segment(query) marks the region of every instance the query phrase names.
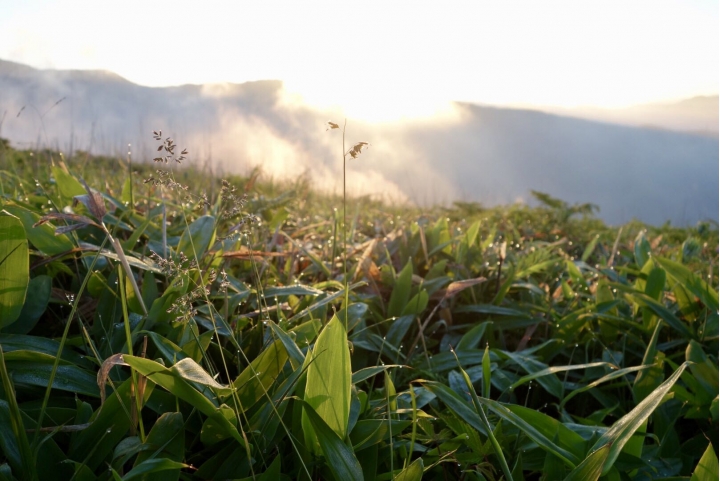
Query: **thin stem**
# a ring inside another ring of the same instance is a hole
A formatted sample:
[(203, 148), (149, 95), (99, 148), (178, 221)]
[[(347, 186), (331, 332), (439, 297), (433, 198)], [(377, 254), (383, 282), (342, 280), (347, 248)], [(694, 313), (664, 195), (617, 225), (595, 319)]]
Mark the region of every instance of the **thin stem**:
[(346, 223), (346, 163), (345, 136), (345, 132), (347, 120), (345, 118), (344, 122), (342, 134), (343, 162), (343, 217), (342, 228), (343, 270), (343, 279), (345, 295), (344, 303), (345, 307), (345, 328), (347, 333), (348, 326), (349, 298), (348, 284), (347, 267), (347, 243), (346, 232), (347, 228)]

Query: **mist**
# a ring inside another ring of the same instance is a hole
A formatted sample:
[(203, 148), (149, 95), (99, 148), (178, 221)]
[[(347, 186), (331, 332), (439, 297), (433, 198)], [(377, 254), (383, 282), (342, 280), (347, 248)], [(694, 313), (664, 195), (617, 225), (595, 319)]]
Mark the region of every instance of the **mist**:
[[(543, 191), (571, 203), (591, 202), (600, 206), (599, 217), (614, 225), (636, 218), (651, 224), (689, 225), (705, 219), (718, 220), (718, 140), (712, 136), (611, 123), (535, 111), (455, 103), (449, 113), (438, 118), (376, 123), (347, 118), (346, 149), (359, 140), (372, 145), (357, 159), (348, 159), (348, 187), (351, 195), (371, 195), (393, 202), (413, 202), (423, 206), (460, 200), (479, 202), (487, 206), (517, 202), (532, 202), (530, 190)], [(258, 165), (265, 175), (280, 179), (308, 175), (317, 189), (338, 193), (342, 188), (342, 138), (339, 130), (326, 130), (326, 121), (343, 122), (343, 112), (314, 108), (288, 95), (281, 82), (272, 80), (237, 84), (196, 85), (162, 88), (141, 87), (109, 72), (36, 70), (19, 64), (0, 61), (0, 117), (5, 112), (0, 134), (18, 148), (52, 147), (70, 154), (75, 151), (126, 156), (129, 147), (135, 160), (151, 160), (156, 146), (150, 132), (160, 129), (190, 151), (190, 161), (218, 172), (246, 173)]]

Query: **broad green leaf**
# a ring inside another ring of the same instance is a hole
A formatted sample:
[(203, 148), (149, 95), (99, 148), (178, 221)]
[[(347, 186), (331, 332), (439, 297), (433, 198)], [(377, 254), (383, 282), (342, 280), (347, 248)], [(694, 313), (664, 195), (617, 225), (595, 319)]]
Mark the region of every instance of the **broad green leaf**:
[(423, 385), (434, 394), (458, 417), (484, 435), (487, 435), (487, 431), (480, 417), (474, 409), (455, 392), (451, 389), (443, 384), (433, 381), (422, 381)]
[(329, 467), (337, 479), (342, 481), (351, 480), (363, 481), (362, 469), (352, 449), (345, 444), (332, 427), (327, 424), (323, 419), (320, 414), (315, 411), (309, 403), (298, 400), (303, 406), (303, 412), (306, 416), (307, 421), (312, 427), (320, 447), (320, 451), (324, 456)]
[(558, 398), (562, 398), (563, 394), (563, 386), (559, 379), (551, 372), (556, 368), (550, 368), (545, 364), (530, 357), (519, 353), (500, 351), (500, 355), (508, 358), (518, 365), (536, 379), (539, 384), (549, 393)]
[(281, 479), (281, 456), (276, 456), (266, 471), (259, 476), (258, 481), (276, 481)]
[(15, 322), (22, 310), (29, 281), (29, 259), (28, 242), (23, 225), (19, 219), (5, 211), (0, 211), (0, 261), (0, 329)]
[(664, 305), (643, 293), (636, 292), (636, 293), (630, 295), (635, 301), (651, 310), (660, 318), (665, 321), (668, 325), (679, 333), (686, 339), (691, 339), (693, 335), (684, 323), (679, 319), (668, 309)]
[(148, 359), (127, 355), (123, 355), (124, 362), (137, 371), (162, 386), (168, 388), (165, 384), (172, 385), (172, 382), (157, 382), (167, 377), (183, 381), (186, 383), (193, 383), (210, 388), (215, 392), (226, 395), (231, 391), (231, 388), (220, 384), (198, 364), (190, 358), (181, 359), (172, 366), (168, 368), (154, 361)]
[[(239, 442), (244, 445), (244, 441), (234, 424), (228, 421), (220, 411), (214, 394), (210, 389), (222, 394), (228, 392), (231, 388), (220, 385), (207, 373), (189, 358), (183, 359), (169, 369), (154, 361), (134, 356), (124, 355), (123, 359), (131, 367), (154, 383), (161, 386), (176, 396), (187, 402), (207, 416), (214, 419), (231, 436)], [(203, 385), (209, 387), (201, 393), (192, 383)]]
[(428, 304), (429, 298), (428, 292), (423, 289), (411, 299), (407, 303), (402, 312), (402, 316), (411, 315), (420, 315), (426, 308)]
[(70, 174), (65, 165), (61, 163), (59, 166), (51, 166), (51, 172), (55, 179), (60, 193), (66, 200), (70, 200), (75, 196), (83, 195), (87, 194), (86, 190), (78, 180)]
[[(652, 374), (658, 374), (662, 377), (662, 362), (659, 366), (655, 366), (654, 372), (642, 371), (637, 376), (633, 385), (633, 391), (634, 399), (636, 403), (642, 400), (660, 384), (662, 380), (656, 382), (657, 376)], [(662, 325), (658, 323), (655, 327), (653, 334), (646, 348), (642, 363), (644, 365), (648, 365), (655, 364), (657, 353), (657, 343)]]
[(387, 343), (397, 348), (399, 347), (409, 328), (415, 319), (415, 315), (406, 315), (394, 319), (391, 324), (385, 337)]
[(537, 428), (512, 411), (508, 405), (503, 404), (484, 398), (479, 398), (480, 403), (486, 406), (498, 415), (498, 416), (514, 425), (523, 432), (541, 448), (551, 453), (556, 456), (571, 468), (573, 468), (581, 461), (573, 453), (555, 444)]
[(402, 315), (407, 305), (410, 298), (412, 284), (413, 264), (410, 258), (397, 277), (388, 306), (387, 313), (388, 317), (398, 317)]
[(581, 364), (575, 365), (563, 366), (549, 367), (522, 377), (517, 381), (511, 385), (510, 389), (514, 389), (527, 382), (532, 380), (560, 372), (606, 366), (613, 368), (616, 366), (606, 362), (595, 362), (593, 363)]
[(635, 261), (638, 267), (642, 268), (647, 262), (651, 255), (651, 247), (644, 234), (644, 231), (641, 231), (636, 238), (634, 244), (634, 251)]
[(29, 282), (25, 302), (17, 319), (13, 324), (3, 328), (3, 332), (7, 333), (26, 334), (31, 331), (47, 308), (51, 293), (52, 279), (48, 276), (42, 275), (32, 278)]
[(127, 176), (123, 184), (123, 187), (121, 193), (120, 199), (124, 204), (129, 205), (135, 204), (134, 203), (133, 195), (132, 176)]
[(531, 319), (532, 315), (528, 312), (526, 312), (516, 309), (497, 306), (489, 304), (477, 304), (475, 305), (471, 305), (461, 306), (454, 310), (455, 312), (466, 313), (479, 313), (492, 315), (505, 316), (519, 318)]
[(476, 349), (483, 337), (488, 326), (492, 324), (491, 322), (481, 322), (465, 333), (455, 348), (456, 351), (462, 351), (470, 349)]
[(489, 346), (486, 346), (482, 359), (482, 398), (490, 398), (491, 386), (491, 364)]
[(0, 348), (0, 377), (3, 393), (8, 401), (0, 400), (0, 427), (2, 427), (0, 437), (0, 447), (16, 473), (22, 478), (34, 479), (37, 475), (33, 461), (34, 459), (30, 446), (22, 416), (17, 400), (17, 396), (6, 365), (2, 348)]
[[(147, 461), (153, 458), (162, 458), (178, 462), (183, 461), (185, 454), (185, 436), (183, 416), (181, 412), (168, 412), (161, 415), (155, 423), (147, 437), (144, 448), (137, 456), (134, 467), (138, 468)], [(143, 479), (154, 481), (175, 481), (179, 479), (180, 469), (168, 473), (172, 468), (168, 468), (161, 473), (154, 472), (152, 477), (144, 476)]]
[(8, 205), (3, 208), (20, 219), (27, 235), (27, 240), (37, 249), (46, 255), (53, 256), (68, 252), (75, 247), (73, 243), (66, 234), (55, 236), (55, 227), (51, 223), (47, 223), (34, 227), (34, 224), (40, 220), (40, 216), (20, 206)]
[(717, 394), (720, 387), (718, 381), (719, 375), (718, 368), (705, 353), (701, 344), (695, 341), (690, 341), (686, 349), (686, 360), (693, 362), (689, 367), (694, 377), (710, 395)]
[(419, 457), (408, 466), (399, 473), (394, 479), (396, 481), (420, 481), (422, 478), (424, 466), (423, 461), (421, 457)]
[(585, 248), (581, 257), (582, 262), (587, 262), (587, 261), (592, 254), (599, 240), (600, 235), (595, 235)]
[(269, 319), (268, 324), (271, 328), (273, 332), (279, 339), (282, 343), (288, 356), (293, 369), (297, 369), (303, 365), (305, 360), (305, 356), (299, 348), (296, 343), (285, 330), (277, 324)]
[(605, 475), (609, 472), (622, 449), (635, 432), (660, 404), (665, 396), (670, 390), (688, 365), (686, 361), (664, 382), (655, 390), (642, 401), (631, 411), (613, 424), (598, 440), (591, 450), (596, 450), (607, 444), (611, 444), (611, 448), (601, 474)]
[(572, 398), (581, 393), (589, 390), (603, 383), (626, 375), (630, 373), (646, 369), (650, 369), (654, 365), (643, 365), (639, 366), (635, 366), (616, 370), (598, 379), (571, 392), (564, 398), (560, 404), (561, 408)]
[(253, 360), (234, 381), (233, 385), (237, 390), (237, 396), (240, 402), (240, 408), (245, 411), (253, 406), (272, 386), (288, 359), (288, 354), (281, 340), (277, 340), (272, 343)]
[(387, 364), (389, 365), (374, 366), (362, 369), (352, 374), (352, 384), (356, 384), (365, 380), (381, 372), (385, 371), (390, 368), (395, 367), (402, 367), (401, 365)]
[(520, 472), (520, 477), (514, 478), (507, 463), (502, 449), (496, 437), (494, 431), (498, 428), (493, 428), (480, 404), (480, 401), (472, 383), (466, 371), (461, 368), (459, 361), (456, 357), (457, 364), (465, 383), (467, 389), (471, 397), (475, 409), (487, 431), (488, 438), (499, 461), (503, 472), (507, 480), (518, 479), (522, 477), (522, 461), (520, 455), (517, 460), (517, 466)]
[(215, 237), (215, 219), (213, 216), (205, 215), (198, 218), (186, 228), (180, 238), (177, 248), (177, 252), (183, 252), (188, 258), (199, 260), (211, 245)]
[(697, 465), (689, 481), (714, 481), (719, 479), (718, 464), (718, 459), (713, 449), (712, 444), (709, 444), (706, 450)]
[[(118, 444), (126, 435), (131, 423), (130, 410), (132, 379), (128, 379), (116, 388), (103, 405), (96, 410), (91, 420), (90, 426), (79, 432), (71, 439), (68, 457), (72, 459), (84, 461), (90, 469), (95, 470), (113, 451)], [(149, 382), (146, 387), (144, 401), (147, 401), (153, 392), (154, 384)]]
[[(209, 446), (228, 438), (229, 434), (224, 423), (220, 425), (214, 417), (205, 419), (202, 427), (200, 439), (204, 445)], [(236, 413), (228, 406), (223, 404), (218, 407), (220, 412), (230, 424), (236, 422)]]
[[(346, 330), (337, 316), (333, 316), (318, 337), (311, 354), (305, 358), (308, 365), (304, 399), (318, 416), (344, 441), (347, 434), (350, 407), (351, 381), (352, 377), (349, 351)], [(302, 419), (302, 424), (306, 440), (309, 447), (317, 448), (315, 435), (313, 431), (314, 423), (310, 424), (306, 414)]]
[(578, 459), (582, 459), (585, 453), (585, 442), (581, 436), (573, 431), (557, 420), (536, 410), (517, 405), (507, 404), (506, 407), (511, 411), (536, 429), (548, 439), (553, 439), (557, 446), (566, 450), (574, 455)]
[(565, 481), (596, 481), (600, 478), (604, 464), (609, 454), (611, 446), (607, 444), (588, 455), (565, 479)]
[[(68, 364), (60, 364), (55, 374), (52, 386), (55, 389), (96, 397), (100, 396), (95, 375), (74, 365)], [(26, 360), (8, 361), (7, 366), (13, 377), (13, 381), (18, 385), (38, 386), (46, 389), (53, 369), (53, 364), (43, 359), (44, 362), (34, 362)]]
[(283, 286), (271, 287), (263, 289), (263, 295), (267, 298), (273, 298), (293, 295), (296, 296), (303, 296), (308, 295), (315, 296), (323, 294), (324, 292), (311, 286), (299, 285), (292, 285), (288, 286)]
[[(61, 344), (52, 339), (36, 336), (13, 334), (0, 334), (0, 345), (5, 353), (21, 350), (34, 351), (54, 357), (55, 357)], [(85, 358), (67, 347), (62, 350), (61, 359), (75, 365), (88, 368), (94, 365)]]
[(718, 293), (701, 278), (693, 273), (685, 266), (676, 262), (663, 258), (654, 258), (665, 270), (673, 278), (691, 292), (701, 299), (710, 311), (717, 312), (719, 308), (718, 299)]
[(405, 429), (411, 425), (411, 421), (394, 419), (389, 420), (385, 419), (364, 419), (357, 422), (350, 434), (350, 440), (353, 446), (354, 451), (358, 452), (382, 441), (389, 439), (390, 435), (397, 436), (401, 434)]
[(155, 474), (157, 473), (169, 470), (178, 470), (178, 476), (179, 474), (179, 470), (190, 466), (183, 463), (174, 461), (166, 458), (153, 458), (147, 460), (136, 466), (124, 476), (122, 478), (123, 481), (130, 481), (142, 478), (149, 474), (154, 474), (153, 479), (162, 479)]

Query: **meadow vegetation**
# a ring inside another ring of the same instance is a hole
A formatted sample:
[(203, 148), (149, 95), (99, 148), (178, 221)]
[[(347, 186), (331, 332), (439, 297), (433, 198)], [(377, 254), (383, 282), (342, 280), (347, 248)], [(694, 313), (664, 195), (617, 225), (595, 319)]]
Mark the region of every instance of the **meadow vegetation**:
[[(77, 154), (69, 160), (50, 150), (16, 150), (3, 140), (0, 151), (0, 480), (21, 480), (390, 479), (541, 480), (718, 479), (718, 228), (710, 222), (687, 228), (632, 223), (612, 228), (596, 218), (591, 204), (573, 205), (537, 191), (538, 208), (525, 205), (487, 208), (472, 202), (428, 209), (330, 195), (314, 188), (306, 177), (284, 182), (264, 180), (260, 172), (220, 179), (193, 167), (191, 156), (158, 131), (155, 163)], [(343, 162), (363, 162), (357, 144), (344, 152)]]

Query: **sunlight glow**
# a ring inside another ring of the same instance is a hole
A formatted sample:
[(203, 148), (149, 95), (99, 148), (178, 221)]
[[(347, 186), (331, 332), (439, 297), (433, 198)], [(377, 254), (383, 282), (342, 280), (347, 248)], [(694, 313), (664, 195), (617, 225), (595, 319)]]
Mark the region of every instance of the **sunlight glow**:
[(287, 91), (323, 108), (339, 107), (349, 115), (377, 122), (447, 114), (451, 100), (519, 106), (616, 107), (718, 93), (718, 4), (712, 1), (682, 2), (675, 1), (599, 2), (558, 1), (450, 2), (442, 4), (398, 2), (236, 2), (212, 0), (204, 2), (116, 2), (35, 0), (0, 6), (0, 58), (43, 68), (110, 70), (136, 83), (152, 86), (273, 79), (284, 80)]

